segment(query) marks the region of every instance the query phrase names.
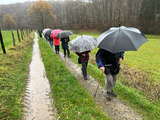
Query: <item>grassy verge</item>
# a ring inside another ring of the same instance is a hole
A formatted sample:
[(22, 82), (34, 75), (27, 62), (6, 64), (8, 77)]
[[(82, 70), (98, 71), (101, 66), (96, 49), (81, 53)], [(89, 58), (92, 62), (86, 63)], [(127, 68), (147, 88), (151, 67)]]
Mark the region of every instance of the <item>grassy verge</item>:
[(57, 56), (49, 46), (44, 39), (41, 38), (39, 41), (39, 45), (41, 50), (42, 59), (45, 66), (46, 73), (51, 85), (52, 92), (54, 99), (54, 104), (57, 109), (57, 113), (58, 112), (57, 118), (64, 120), (68, 119), (73, 120), (89, 120), (93, 119), (98, 120), (107, 120), (108, 118), (100, 109), (100, 108), (95, 105), (94, 101), (90, 95), (87, 92), (76, 79), (68, 70), (65, 66), (64, 64)]
[[(26, 81), (28, 74), (28, 66), (31, 58), (32, 52), (32, 46), (31, 48), (33, 41), (33, 34), (29, 35), (31, 36), (25, 38), (21, 43), (18, 43), (15, 47), (11, 47), (11, 43), (13, 42), (8, 42), (7, 50), (7, 54), (0, 54), (0, 98), (0, 119), (21, 119), (22, 115), (22, 110), (23, 106), (22, 102), (24, 94), (25, 84), (26, 86)], [(7, 40), (7, 36), (5, 37), (5, 40)]]

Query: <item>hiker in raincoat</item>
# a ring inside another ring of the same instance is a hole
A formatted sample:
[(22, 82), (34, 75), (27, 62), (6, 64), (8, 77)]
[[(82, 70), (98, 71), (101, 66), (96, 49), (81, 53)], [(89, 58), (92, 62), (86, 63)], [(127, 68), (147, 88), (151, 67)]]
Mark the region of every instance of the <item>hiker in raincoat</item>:
[(38, 29), (38, 32), (41, 39), (42, 37), (42, 30), (40, 29)]
[(116, 53), (112, 53), (106, 50), (100, 48), (96, 54), (96, 62), (98, 66), (98, 68), (104, 72), (105, 74), (106, 79), (105, 80), (105, 85), (107, 89), (107, 96), (108, 100), (111, 100), (111, 96), (112, 96), (116, 97), (117, 95), (113, 90), (112, 88), (115, 86), (116, 82), (116, 78), (118, 73), (119, 73), (120, 67), (120, 62), (123, 60), (124, 56), (124, 52)]
[(54, 41), (53, 39), (54, 42), (56, 54), (59, 54), (59, 48), (60, 40), (59, 39), (61, 38), (54, 37)]
[(68, 57), (70, 57), (70, 53), (68, 45), (69, 40), (70, 41), (69, 37), (64, 37), (66, 38), (61, 38), (60, 40), (62, 44), (62, 48), (64, 51), (64, 57), (66, 57), (66, 51), (67, 49)]
[(76, 52), (77, 55), (79, 56), (81, 64), (82, 64), (82, 71), (84, 79), (85, 80), (87, 80), (87, 68), (89, 57), (89, 53), (92, 51), (88, 50), (90, 51), (86, 51), (81, 53)]

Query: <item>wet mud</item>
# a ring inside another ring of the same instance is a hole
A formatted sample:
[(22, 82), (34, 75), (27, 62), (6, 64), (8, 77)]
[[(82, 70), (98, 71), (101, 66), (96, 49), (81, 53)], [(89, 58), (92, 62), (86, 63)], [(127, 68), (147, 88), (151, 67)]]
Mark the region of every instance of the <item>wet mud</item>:
[(33, 47), (32, 60), (29, 67), (29, 79), (28, 79), (25, 93), (24, 102), (25, 105), (24, 110), (24, 119), (27, 120), (51, 120), (55, 119), (56, 111), (55, 107), (51, 104), (53, 104), (53, 99), (51, 99), (50, 92), (50, 85), (48, 80), (46, 76), (44, 65), (41, 58), (38, 42), (38, 36), (36, 32), (35, 34), (34, 44)]

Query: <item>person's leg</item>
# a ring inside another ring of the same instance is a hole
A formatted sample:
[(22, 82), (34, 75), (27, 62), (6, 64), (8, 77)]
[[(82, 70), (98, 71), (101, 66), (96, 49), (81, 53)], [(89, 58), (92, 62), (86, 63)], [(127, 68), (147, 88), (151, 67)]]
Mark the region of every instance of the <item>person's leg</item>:
[(105, 80), (105, 85), (107, 89), (107, 96), (108, 100), (111, 100), (111, 94), (113, 86), (113, 76), (111, 75), (105, 75), (106, 79)]
[(66, 49), (62, 49), (64, 50), (64, 57), (66, 57)]
[(70, 53), (69, 49), (67, 49), (68, 57), (70, 57)]
[(57, 45), (55, 45), (55, 51), (57, 55)]
[(87, 68), (86, 63), (82, 61), (82, 71), (84, 79), (87, 80)]
[(51, 45), (51, 41), (49, 41), (50, 46)]
[(105, 75), (106, 78), (105, 83), (106, 87), (108, 92), (111, 92), (113, 87), (113, 79), (112, 75)]
[[(114, 87), (116, 83), (116, 79), (117, 75), (113, 75), (113, 87)], [(111, 93), (115, 98), (117, 95), (112, 89)]]
[(59, 55), (59, 45), (57, 45), (57, 51)]

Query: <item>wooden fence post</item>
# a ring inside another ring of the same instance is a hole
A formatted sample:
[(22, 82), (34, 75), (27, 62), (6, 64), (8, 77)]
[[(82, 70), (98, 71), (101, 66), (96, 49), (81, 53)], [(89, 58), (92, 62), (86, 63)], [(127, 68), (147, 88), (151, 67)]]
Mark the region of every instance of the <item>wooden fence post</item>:
[(28, 30), (26, 30), (26, 33), (28, 37)]
[(12, 33), (13, 42), (13, 46), (15, 46), (15, 39), (13, 31), (11, 31)]
[(2, 36), (1, 29), (0, 30), (0, 36), (1, 46), (4, 54), (6, 54), (6, 51), (4, 45)]
[(20, 29), (21, 33), (21, 37), (23, 41), (23, 28)]
[(17, 30), (17, 34), (19, 42), (21, 42), (18, 29)]

